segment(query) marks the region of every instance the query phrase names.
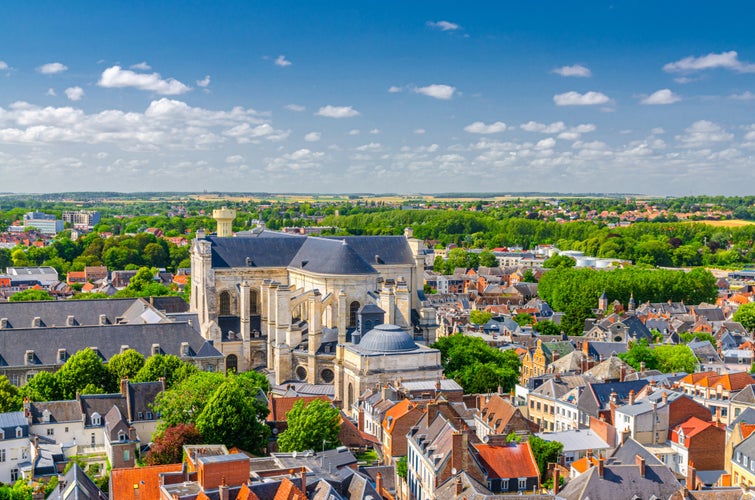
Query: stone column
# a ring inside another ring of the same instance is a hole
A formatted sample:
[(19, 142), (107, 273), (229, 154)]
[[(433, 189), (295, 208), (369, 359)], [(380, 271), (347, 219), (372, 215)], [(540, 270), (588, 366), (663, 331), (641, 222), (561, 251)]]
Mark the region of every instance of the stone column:
[(320, 299), (321, 299), (319, 291), (315, 290), (308, 300), (308, 336), (308, 382), (312, 384), (316, 384), (318, 379), (317, 351), (319, 350), (321, 344), (322, 334), (321, 320)]
[(347, 306), (347, 300), (346, 293), (341, 289), (338, 294), (338, 310), (337, 314), (338, 334), (338, 344), (346, 344), (346, 328), (349, 312)]
[(239, 287), (239, 314), (240, 320), (241, 336), (244, 341), (249, 341), (250, 337), (250, 286), (247, 281), (243, 281)]

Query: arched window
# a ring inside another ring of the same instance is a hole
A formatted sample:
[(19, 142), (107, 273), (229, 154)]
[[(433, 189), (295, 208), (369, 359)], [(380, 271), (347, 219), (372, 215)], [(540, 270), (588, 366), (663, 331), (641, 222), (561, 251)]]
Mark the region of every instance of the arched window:
[(224, 316), (231, 315), (231, 301), (230, 294), (227, 290), (220, 293), (219, 302), (219, 315)]
[(250, 313), (251, 315), (255, 315), (259, 314), (259, 308), (258, 301), (259, 295), (257, 291), (255, 290), (251, 290), (250, 293)]
[(349, 322), (348, 327), (357, 327), (357, 313), (360, 307), (359, 301), (355, 301), (350, 304), (349, 309)]
[(233, 354), (229, 354), (226, 358), (226, 372), (228, 373), (232, 373), (230, 372), (236, 373), (238, 370), (238, 360), (237, 356)]
[(354, 401), (354, 389), (352, 383), (348, 383), (347, 402), (347, 408), (350, 409)]

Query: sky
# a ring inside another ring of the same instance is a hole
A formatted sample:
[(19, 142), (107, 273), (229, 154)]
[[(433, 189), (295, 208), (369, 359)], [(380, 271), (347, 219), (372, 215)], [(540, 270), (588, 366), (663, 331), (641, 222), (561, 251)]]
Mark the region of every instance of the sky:
[(310, 193), (394, 193), (499, 192), (627, 193), (653, 195), (752, 194), (755, 181), (755, 37), (751, 34), (755, 3), (556, 1), (533, 2), (383, 1), (149, 1), (114, 2), (7, 0), (0, 5), (0, 192), (125, 191), (204, 191)]

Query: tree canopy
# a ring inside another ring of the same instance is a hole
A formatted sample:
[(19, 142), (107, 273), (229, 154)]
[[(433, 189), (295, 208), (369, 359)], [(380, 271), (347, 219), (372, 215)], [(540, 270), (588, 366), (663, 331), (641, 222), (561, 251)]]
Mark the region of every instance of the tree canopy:
[(466, 393), (479, 393), (496, 391), (499, 385), (506, 391), (512, 390), (518, 380), (521, 361), (513, 350), (501, 351), (491, 347), (479, 337), (466, 336), (462, 334), (457, 334), (441, 338), (431, 346), (441, 351), (441, 359), (445, 374), (459, 383)]
[(733, 316), (733, 320), (742, 324), (748, 331), (752, 332), (755, 328), (755, 302), (748, 302), (750, 303), (743, 304), (739, 306)]
[(36, 301), (47, 301), (54, 300), (52, 296), (48, 292), (44, 290), (32, 289), (28, 289), (23, 291), (17, 292), (10, 296), (9, 302)]
[(340, 429), (340, 412), (327, 401), (317, 400), (309, 401), (305, 406), (304, 401), (298, 400), (287, 414), (288, 427), (278, 438), (279, 449), (284, 452), (327, 449), (333, 449), (340, 444), (338, 437)]

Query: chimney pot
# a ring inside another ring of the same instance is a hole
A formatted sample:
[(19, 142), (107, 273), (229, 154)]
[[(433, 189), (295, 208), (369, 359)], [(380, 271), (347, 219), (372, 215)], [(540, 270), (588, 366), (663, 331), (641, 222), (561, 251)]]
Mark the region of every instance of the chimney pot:
[(645, 459), (641, 456), (640, 455), (636, 455), (635, 461), (636, 463), (639, 467), (640, 476), (644, 478), (646, 475), (646, 463)]

